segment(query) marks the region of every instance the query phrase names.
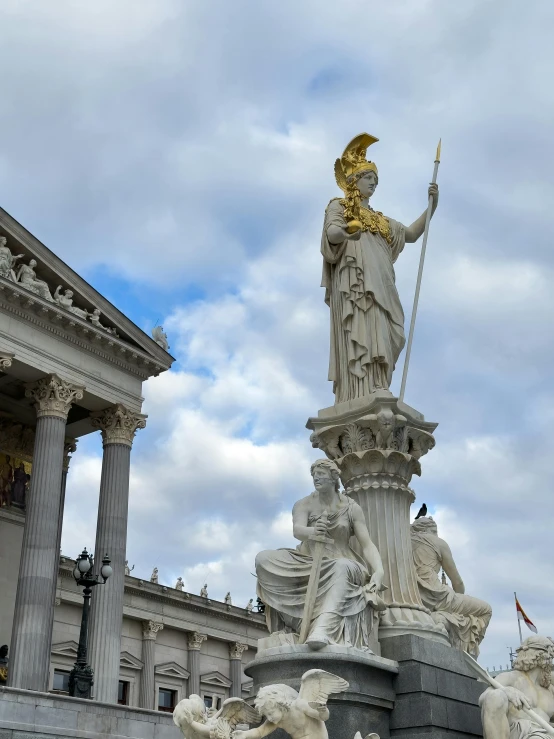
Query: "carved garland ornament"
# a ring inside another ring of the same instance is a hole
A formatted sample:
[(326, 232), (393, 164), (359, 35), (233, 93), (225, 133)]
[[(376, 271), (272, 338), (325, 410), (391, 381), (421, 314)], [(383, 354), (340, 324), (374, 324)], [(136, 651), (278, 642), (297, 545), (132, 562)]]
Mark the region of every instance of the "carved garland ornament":
[(109, 408), (96, 414), (91, 415), (91, 420), (93, 427), (101, 431), (104, 445), (111, 444), (122, 444), (131, 447), (136, 431), (145, 428), (147, 416), (129, 411), (121, 404), (117, 404)]
[(25, 393), (26, 397), (31, 398), (35, 401), (35, 406), (37, 413), (37, 418), (46, 417), (56, 417), (66, 421), (72, 403), (83, 398), (85, 388), (82, 386), (74, 385), (60, 378), (58, 375), (52, 374), (35, 382), (27, 386)]

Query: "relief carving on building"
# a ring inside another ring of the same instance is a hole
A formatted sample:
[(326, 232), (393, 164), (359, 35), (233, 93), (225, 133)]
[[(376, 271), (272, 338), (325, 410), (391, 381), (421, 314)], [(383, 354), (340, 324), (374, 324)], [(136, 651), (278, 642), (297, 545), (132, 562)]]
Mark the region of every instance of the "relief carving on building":
[(48, 416), (53, 417), (57, 417), (66, 421), (72, 403), (83, 398), (84, 392), (84, 387), (72, 384), (64, 380), (55, 374), (51, 374), (35, 382), (28, 385), (25, 392), (25, 396), (34, 400), (37, 413), (37, 418)]
[(121, 404), (117, 404), (104, 410), (91, 415), (91, 420), (93, 427), (100, 430), (102, 434), (103, 444), (123, 444), (130, 447), (132, 443), (137, 430), (145, 428), (147, 415), (133, 413), (128, 410)]

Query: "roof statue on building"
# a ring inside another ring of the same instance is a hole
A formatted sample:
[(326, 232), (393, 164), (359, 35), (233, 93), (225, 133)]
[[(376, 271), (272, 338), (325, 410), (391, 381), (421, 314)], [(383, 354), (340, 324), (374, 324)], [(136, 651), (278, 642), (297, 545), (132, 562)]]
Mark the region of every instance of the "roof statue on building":
[(155, 342), (162, 348), (166, 351), (168, 351), (169, 347), (167, 335), (163, 330), (163, 326), (155, 326), (152, 330), (152, 336)]

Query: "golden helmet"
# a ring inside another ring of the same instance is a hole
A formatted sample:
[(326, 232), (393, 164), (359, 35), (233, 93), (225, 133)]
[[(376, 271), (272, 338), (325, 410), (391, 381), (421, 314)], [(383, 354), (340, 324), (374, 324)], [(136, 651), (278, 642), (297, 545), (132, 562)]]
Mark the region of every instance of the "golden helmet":
[(366, 133), (361, 133), (352, 139), (346, 147), (340, 159), (337, 159), (335, 163), (335, 175), (337, 183), (342, 190), (346, 192), (347, 182), (347, 178), (364, 171), (372, 171), (378, 174), (377, 166), (372, 162), (366, 159), (366, 153), (369, 146), (378, 141), (376, 137)]

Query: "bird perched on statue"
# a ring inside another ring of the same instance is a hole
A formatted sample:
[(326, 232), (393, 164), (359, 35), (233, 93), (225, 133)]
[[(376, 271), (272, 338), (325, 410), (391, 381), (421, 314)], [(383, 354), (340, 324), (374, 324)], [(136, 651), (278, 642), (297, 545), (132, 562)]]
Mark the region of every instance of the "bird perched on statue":
[(425, 517), (427, 514), (427, 507), (425, 503), (424, 502), (420, 509), (415, 518), (415, 520), (419, 519), (421, 517)]

